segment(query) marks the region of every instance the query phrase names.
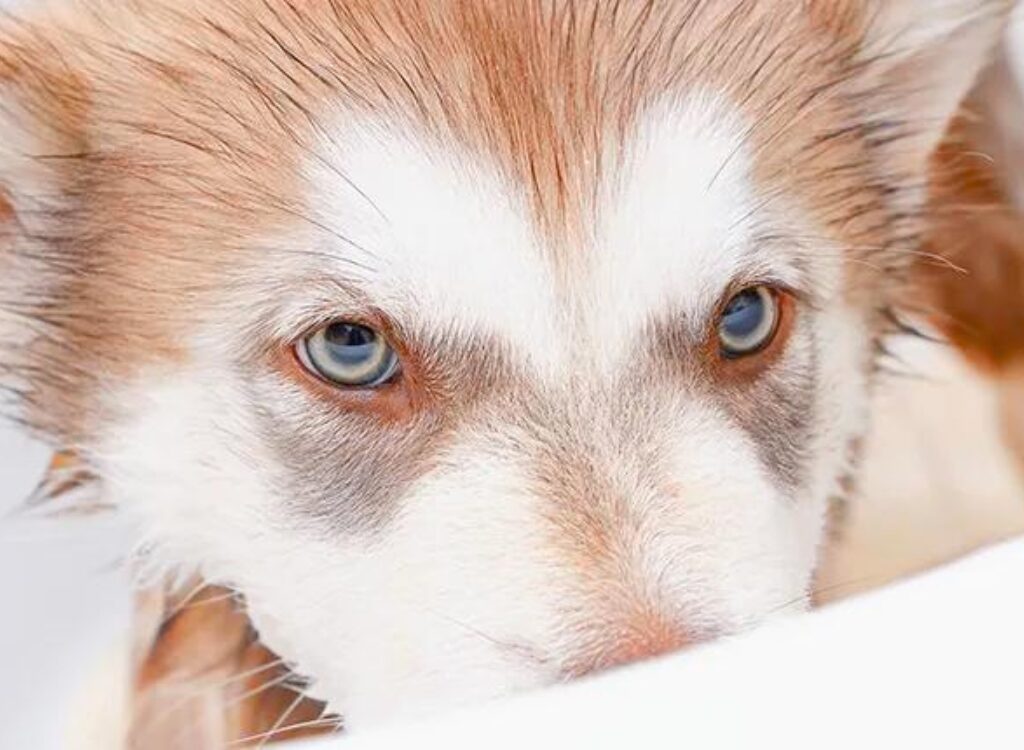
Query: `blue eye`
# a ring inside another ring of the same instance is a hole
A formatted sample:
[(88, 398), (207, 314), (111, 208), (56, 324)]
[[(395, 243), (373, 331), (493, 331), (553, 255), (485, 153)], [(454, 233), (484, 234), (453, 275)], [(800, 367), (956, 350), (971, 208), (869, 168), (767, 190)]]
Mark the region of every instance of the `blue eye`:
[(732, 298), (725, 307), (719, 323), (718, 336), (723, 354), (728, 357), (738, 358), (759, 352), (771, 342), (778, 328), (779, 316), (779, 303), (776, 293), (767, 286), (757, 286), (743, 290)]
[(300, 360), (307, 369), (322, 378), (336, 385), (353, 388), (367, 388), (380, 386), (391, 380), (399, 371), (399, 360), (397, 354), (380, 333), (368, 327), (348, 322), (335, 322), (321, 328), (299, 342), (296, 349)]

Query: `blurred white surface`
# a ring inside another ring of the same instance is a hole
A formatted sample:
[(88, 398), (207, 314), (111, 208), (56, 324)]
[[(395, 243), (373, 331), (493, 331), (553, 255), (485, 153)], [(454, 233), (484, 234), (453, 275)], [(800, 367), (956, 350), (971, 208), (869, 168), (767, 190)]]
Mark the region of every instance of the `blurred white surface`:
[(991, 749), (1024, 747), (1024, 714), (1020, 707), (1020, 688), (1024, 667), (1024, 598), (1018, 595), (1024, 575), (1023, 541), (991, 550), (918, 579), (802, 617), (783, 620), (741, 637), (557, 689), (538, 692), (429, 722), (302, 745), (305, 750), (375, 750), (422, 747), (455, 750), (534, 748), (642, 748), (646, 750), (779, 747), (865, 750), (869, 748)]

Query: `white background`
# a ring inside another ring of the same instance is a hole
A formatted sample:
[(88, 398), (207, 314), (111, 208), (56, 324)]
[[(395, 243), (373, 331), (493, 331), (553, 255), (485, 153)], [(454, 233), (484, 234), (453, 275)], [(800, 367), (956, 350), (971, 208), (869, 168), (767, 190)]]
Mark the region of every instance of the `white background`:
[(33, 487), (48, 460), (48, 451), (9, 429), (0, 429), (0, 750), (45, 750), (65, 747), (70, 704), (81, 699), (76, 693), (84, 688), (85, 681), (99, 674), (102, 659), (109, 658), (111, 643), (128, 625), (128, 589), (123, 569), (116, 565), (125, 547), (122, 535), (107, 523), (89, 522), (69, 525), (12, 519), (9, 515)]

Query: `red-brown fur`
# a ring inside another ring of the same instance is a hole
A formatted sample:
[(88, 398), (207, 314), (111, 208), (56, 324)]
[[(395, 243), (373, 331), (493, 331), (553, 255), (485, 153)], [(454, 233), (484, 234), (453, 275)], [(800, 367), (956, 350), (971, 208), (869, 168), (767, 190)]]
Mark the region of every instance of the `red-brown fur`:
[(967, 103), (935, 158), (929, 235), (924, 249), (940, 258), (923, 257), (917, 262), (915, 280), (924, 297), (924, 308), (935, 324), (980, 367), (994, 373), (1009, 371), (1024, 361), (1024, 214), (1009, 190), (1012, 182), (1024, 171), (1024, 142), (1018, 133), (1024, 132), (1024, 100), (1006, 60), (1001, 60)]
[(237, 597), (222, 589), (196, 585), (184, 594), (154, 589), (140, 599), (136, 632), (136, 678), (127, 747), (133, 749), (187, 747), (197, 750), (213, 750), (231, 745), (260, 746), (265, 741), (285, 741), (316, 733), (334, 731), (338, 723), (325, 715), (323, 706), (303, 697), (299, 689), (287, 686), (288, 667), (259, 644)]

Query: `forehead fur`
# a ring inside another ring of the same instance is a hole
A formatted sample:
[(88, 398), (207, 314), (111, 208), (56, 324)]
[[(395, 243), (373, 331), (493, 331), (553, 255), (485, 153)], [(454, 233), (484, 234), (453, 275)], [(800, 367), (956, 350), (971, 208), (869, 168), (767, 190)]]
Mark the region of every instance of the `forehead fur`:
[[(747, 126), (734, 107), (708, 92), (695, 91), (686, 97), (672, 98), (644, 115), (628, 138), (603, 147), (618, 152), (599, 182), (588, 188), (594, 202), (587, 240), (573, 244), (572, 275), (568, 274), (520, 191), (487, 162), (453, 144), (433, 141), (412, 125), (365, 120), (344, 111), (329, 125), (314, 158), (307, 159), (309, 214), (328, 231), (309, 241), (324, 260), (305, 264), (303, 287), (319, 276), (347, 280), (375, 305), (402, 321), (414, 321), (424, 331), (469, 330), (496, 338), (530, 360), (536, 372), (565, 373), (567, 361), (601, 370), (635, 349), (638, 334), (649, 322), (671, 315), (689, 323), (688, 334), (699, 338), (721, 295), (736, 277), (755, 279), (768, 268), (779, 281), (801, 286), (789, 249), (776, 252), (752, 242), (758, 211), (750, 183), (751, 164), (742, 136)], [(310, 296), (306, 295), (289, 317), (301, 318)], [(587, 352), (587, 342), (602, 341), (601, 352)]]
[[(186, 3), (81, 0), (38, 24), (5, 23), (0, 67), (7, 107), (3, 126), (31, 131), (36, 147), (19, 151), (32, 162), (33, 180), (10, 186), (12, 204), (54, 219), (21, 239), (36, 256), (52, 257), (51, 269), (74, 265), (46, 295), (54, 309), (33, 313), (55, 332), (36, 346), (75, 349), (98, 370), (124, 373), (127, 363), (180, 358), (182, 334), (231, 286), (245, 282), (240, 270), (255, 254), (266, 263), (305, 251), (301, 247), (254, 245), (253, 237), (285, 237), (298, 226), (324, 231), (305, 202), (304, 168), (325, 139), (337, 137), (325, 115), (346, 112), (410, 128), (495, 164), (501, 180), (514, 188), (562, 275), (572, 274), (599, 218), (601, 176), (620, 166), (621, 145), (664, 99), (708, 90), (740, 114), (738, 139), (748, 157), (759, 202), (790, 198), (841, 242), (868, 256), (900, 234), (892, 196), (908, 183), (873, 152), (878, 140), (892, 140), (893, 119), (875, 120), (847, 83), (860, 75), (857, 54), (866, 32), (865, 3), (834, 0), (788, 3), (753, 0), (671, 2), (390, 0)], [(57, 388), (48, 409), (55, 411), (69, 388)], [(865, 275), (875, 262), (851, 268), (850, 276)], [(37, 353), (40, 361), (58, 356), (56, 351)]]
[(488, 155), (526, 195), (543, 229), (556, 238), (577, 239), (592, 217), (596, 177), (616, 161), (615, 143), (623, 141), (640, 116), (670, 93), (705, 88), (740, 106), (750, 121), (749, 141), (762, 148), (766, 170), (779, 169), (784, 157), (767, 159), (794, 140), (781, 124), (814, 121), (817, 111), (838, 106), (827, 94), (842, 82), (842, 66), (853, 57), (860, 39), (845, 3), (781, 3), (747, 0), (731, 2), (655, 3), (545, 0), (537, 3), (368, 0), (352, 2), (278, 3), (173, 4), (154, 1), (130, 8), (95, 0), (79, 4), (79, 14), (43, 42), (29, 34), (12, 44), (5, 63), (12, 71), (37, 66), (38, 56), (52, 55), (54, 62), (35, 71), (62, 110), (89, 111), (94, 122), (87, 145), (98, 150), (136, 148), (151, 168), (158, 148), (165, 166), (192, 164), (204, 154), (250, 168), (257, 162), (284, 168), (320, 126), (326, 100), (343, 100), (350, 111), (415, 123), (437, 137)]

